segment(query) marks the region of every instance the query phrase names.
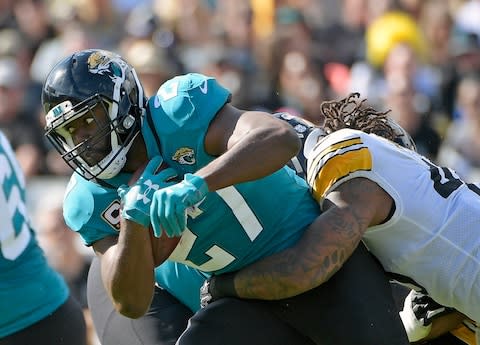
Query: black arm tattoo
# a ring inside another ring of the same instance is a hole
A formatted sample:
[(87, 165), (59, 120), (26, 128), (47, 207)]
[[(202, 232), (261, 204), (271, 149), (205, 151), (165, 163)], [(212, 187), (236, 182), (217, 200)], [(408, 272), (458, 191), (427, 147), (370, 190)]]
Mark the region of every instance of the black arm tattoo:
[(281, 252), (261, 260), (237, 272), (234, 279), (236, 293), (239, 297), (271, 300), (285, 298), (297, 295), (316, 287), (325, 282), (335, 273), (339, 270), (358, 245), (373, 216), (370, 194), (380, 187), (370, 181), (358, 178), (344, 184), (326, 201), (329, 205), (328, 209), (311, 224), (296, 245)]

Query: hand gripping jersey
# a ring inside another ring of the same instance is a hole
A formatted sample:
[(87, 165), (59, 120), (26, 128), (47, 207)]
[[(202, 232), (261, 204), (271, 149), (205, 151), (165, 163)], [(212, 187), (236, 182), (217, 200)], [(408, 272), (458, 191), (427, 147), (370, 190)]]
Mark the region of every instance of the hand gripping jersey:
[(394, 200), (396, 209), (392, 217), (386, 223), (368, 228), (363, 240), (372, 253), (380, 260), (386, 271), (409, 277), (426, 290), (433, 299), (443, 305), (453, 307), (479, 323), (480, 319), (480, 237), (477, 233), (480, 229), (480, 189), (474, 185), (463, 183), (453, 170), (437, 166), (422, 156), (378, 136), (344, 128), (329, 135), (320, 141), (308, 155), (308, 181), (313, 190), (314, 197), (321, 203), (329, 192), (348, 180), (358, 177), (368, 178), (384, 189)]
[(34, 232), (31, 227), (25, 203), (25, 182), (23, 174), (18, 166), (13, 152), (4, 135), (0, 131), (0, 180), (1, 184), (0, 193), (0, 338), (14, 333), (35, 323), (49, 315), (65, 302), (68, 296), (68, 288), (62, 277), (47, 265), (46, 258), (37, 243)]

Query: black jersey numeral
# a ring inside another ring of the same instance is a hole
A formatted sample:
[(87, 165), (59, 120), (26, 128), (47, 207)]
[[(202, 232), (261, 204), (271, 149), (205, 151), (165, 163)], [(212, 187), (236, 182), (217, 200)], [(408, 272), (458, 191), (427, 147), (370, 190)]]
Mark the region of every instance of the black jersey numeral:
[(430, 175), (433, 182), (433, 186), (436, 191), (444, 198), (448, 198), (453, 192), (463, 185), (466, 185), (469, 189), (475, 193), (480, 196), (480, 189), (477, 185), (469, 183), (468, 184), (461, 180), (458, 176), (452, 169), (444, 167), (439, 167), (435, 165), (429, 161), (425, 160), (426, 163), (429, 167)]

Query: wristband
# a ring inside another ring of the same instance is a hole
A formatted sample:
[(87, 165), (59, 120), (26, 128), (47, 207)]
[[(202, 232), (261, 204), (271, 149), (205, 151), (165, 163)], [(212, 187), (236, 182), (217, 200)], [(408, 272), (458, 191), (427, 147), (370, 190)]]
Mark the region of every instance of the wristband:
[(235, 287), (234, 281), (235, 277), (235, 273), (227, 273), (222, 275), (212, 276), (210, 280), (210, 292), (212, 296), (213, 300), (216, 300), (223, 297), (238, 297)]

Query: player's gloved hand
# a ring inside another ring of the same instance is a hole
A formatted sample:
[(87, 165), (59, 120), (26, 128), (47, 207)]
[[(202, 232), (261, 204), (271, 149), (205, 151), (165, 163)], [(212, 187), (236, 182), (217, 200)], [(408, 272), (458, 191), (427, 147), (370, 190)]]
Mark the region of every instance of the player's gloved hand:
[(214, 296), (212, 295), (211, 286), (214, 276), (211, 277), (205, 280), (200, 289), (200, 302), (201, 308), (205, 308), (208, 304), (214, 301)]
[(183, 181), (174, 185), (157, 191), (154, 195), (150, 211), (154, 233), (156, 237), (160, 237), (163, 229), (168, 237), (180, 236), (186, 227), (187, 209), (197, 204), (203, 200), (209, 191), (206, 181), (201, 177), (193, 174), (187, 173), (184, 177)]
[(410, 342), (418, 341), (426, 337), (430, 332), (433, 320), (441, 316), (454, 312), (455, 309), (443, 306), (434, 301), (429, 295), (413, 290), (411, 291), (404, 301), (404, 307), (400, 314), (403, 323), (407, 333)]
[(133, 221), (145, 227), (150, 226), (150, 209), (151, 203), (154, 193), (158, 190), (175, 184), (175, 182), (168, 182), (177, 176), (177, 172), (172, 168), (168, 168), (157, 172), (163, 162), (163, 158), (159, 156), (152, 158), (145, 168), (142, 174), (133, 186), (123, 185), (118, 188), (118, 193), (122, 201), (123, 206), (121, 215), (125, 219)]
[(200, 304), (202, 308), (206, 307), (209, 304), (221, 298), (226, 297), (238, 297), (234, 282), (235, 278), (235, 272), (226, 273), (219, 275), (213, 275), (206, 280), (200, 289)]

